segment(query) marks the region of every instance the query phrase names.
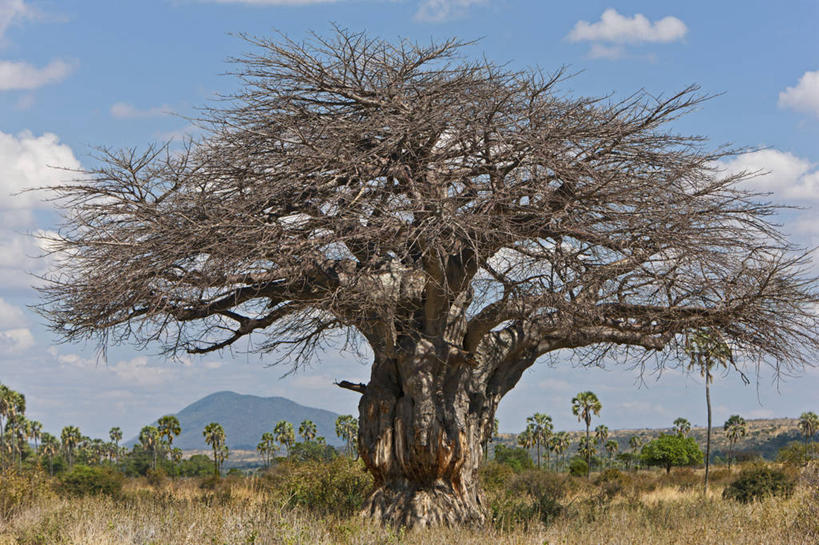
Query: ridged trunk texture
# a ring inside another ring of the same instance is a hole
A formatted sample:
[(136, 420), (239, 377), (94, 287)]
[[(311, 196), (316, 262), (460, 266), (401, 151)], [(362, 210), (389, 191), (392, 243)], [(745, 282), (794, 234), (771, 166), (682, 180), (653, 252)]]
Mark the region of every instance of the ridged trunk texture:
[(409, 527), (460, 524), (481, 525), (485, 520), (485, 504), (478, 483), (478, 470), (483, 454), (483, 444), (491, 432), (495, 409), (501, 395), (487, 395), (487, 384), (479, 362), (454, 362), (441, 357), (431, 343), (421, 341), (406, 347), (394, 358), (375, 358), (371, 379), (360, 402), (359, 445), (361, 457), (375, 478), (375, 490), (366, 503), (364, 513), (389, 524)]

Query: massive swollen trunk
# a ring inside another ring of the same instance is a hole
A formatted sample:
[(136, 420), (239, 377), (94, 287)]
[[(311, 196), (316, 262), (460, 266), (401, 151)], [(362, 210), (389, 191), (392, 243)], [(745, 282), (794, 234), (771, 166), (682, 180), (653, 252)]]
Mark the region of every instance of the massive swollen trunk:
[[(390, 524), (408, 526), (483, 524), (486, 516), (485, 502), (478, 483), (478, 469), (483, 456), (482, 446), (492, 432), (495, 411), (502, 395), (511, 387), (508, 380), (498, 381), (497, 362), (480, 356), (474, 359), (453, 357), (451, 349), (436, 347), (430, 341), (405, 339), (392, 357), (383, 357), (376, 352), (371, 378), (360, 401), (359, 438), (360, 455), (375, 479), (375, 489), (365, 505), (364, 513)], [(520, 373), (514, 373), (513, 382), (517, 382)]]

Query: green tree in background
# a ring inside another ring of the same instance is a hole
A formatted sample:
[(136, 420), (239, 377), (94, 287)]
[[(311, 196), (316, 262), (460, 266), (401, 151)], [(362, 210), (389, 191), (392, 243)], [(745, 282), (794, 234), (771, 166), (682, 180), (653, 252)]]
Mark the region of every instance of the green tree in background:
[(683, 437), (679, 435), (669, 435), (661, 434), (658, 438), (648, 443), (642, 447), (641, 457), (646, 465), (656, 465), (664, 467), (669, 474), (672, 467), (697, 465), (703, 462), (703, 454), (693, 437)]
[(613, 439), (609, 439), (605, 444), (605, 450), (607, 451), (609, 459), (609, 465), (611, 465), (613, 457), (619, 449), (619, 445), (617, 441)]
[(577, 394), (572, 400), (572, 411), (574, 415), (578, 417), (578, 421), (585, 422), (586, 428), (585, 442), (586, 446), (586, 462), (588, 466), (587, 474), (587, 478), (590, 478), (591, 458), (591, 450), (593, 449), (590, 439), (589, 432), (591, 421), (593, 415), (599, 415), (602, 408), (602, 404), (594, 393), (590, 391), (585, 391)]

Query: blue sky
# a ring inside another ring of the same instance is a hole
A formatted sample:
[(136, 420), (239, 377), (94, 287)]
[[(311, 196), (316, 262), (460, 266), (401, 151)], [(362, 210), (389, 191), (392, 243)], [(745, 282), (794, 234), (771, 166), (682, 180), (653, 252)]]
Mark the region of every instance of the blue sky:
[[(43, 422), (45, 431), (56, 432), (65, 424), (78, 424), (85, 434), (102, 437), (115, 424), (132, 436), (142, 425), (216, 390), (289, 397), (299, 402), (344, 413), (356, 413), (357, 395), (330, 385), (332, 379), (367, 380), (368, 364), (345, 354), (327, 353), (322, 363), (280, 379), (286, 369), (266, 367), (264, 356), (228, 353), (174, 363), (124, 346), (112, 349), (106, 363), (96, 360), (93, 347), (60, 344), (27, 307), (38, 302), (31, 275), (49, 267), (49, 261), (32, 258), (40, 252), (32, 233), (55, 229), (57, 218), (50, 205), (18, 190), (56, 182), (65, 173), (52, 167), (91, 167), (93, 148), (141, 146), (191, 131), (187, 117), (220, 93), (229, 93), (236, 85), (227, 59), (251, 51), (238, 33), (270, 37), (277, 30), (299, 40), (310, 31), (329, 33), (332, 23), (391, 39), (404, 38), (421, 41), (453, 37), (478, 41), (469, 52), (515, 67), (538, 66), (548, 71), (564, 66), (578, 74), (563, 85), (564, 92), (623, 97), (641, 89), (657, 95), (673, 93), (695, 82), (716, 98), (674, 126), (681, 132), (706, 136), (714, 143), (761, 148), (724, 165), (729, 169), (763, 169), (770, 173), (751, 182), (754, 188), (772, 192), (773, 199), (802, 207), (781, 218), (783, 229), (804, 246), (819, 246), (819, 4), (815, 0), (671, 3), (626, 1), (568, 3), (503, 0), (242, 0), (59, 0), (0, 0), (0, 319), (0, 381), (27, 394), (29, 416)], [(558, 429), (580, 429), (569, 408), (571, 396), (582, 390), (596, 390), (604, 406), (600, 421), (612, 428), (668, 426), (679, 415), (699, 424), (705, 423), (702, 381), (675, 370), (646, 375), (642, 384), (634, 371), (618, 367), (588, 369), (563, 360), (555, 365), (537, 363), (502, 403), (499, 412), (502, 432), (522, 430), (525, 417), (536, 411), (551, 413)], [(804, 410), (816, 410), (819, 372), (815, 369), (777, 383), (765, 369), (746, 387), (734, 375), (717, 378), (713, 389), (716, 422), (736, 412), (748, 417), (796, 416)]]

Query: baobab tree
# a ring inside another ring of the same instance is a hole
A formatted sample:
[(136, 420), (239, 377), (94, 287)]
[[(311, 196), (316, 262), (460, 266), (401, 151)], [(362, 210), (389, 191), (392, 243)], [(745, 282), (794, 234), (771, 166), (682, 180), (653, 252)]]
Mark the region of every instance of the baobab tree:
[(199, 354), (237, 346), (276, 354), (292, 365), (304, 364), (340, 335), (348, 348), (368, 343), (373, 359), (367, 384), (338, 383), (360, 394), (358, 451), (376, 483), (364, 512), (395, 524), (482, 523), (486, 515), (476, 476), (498, 404), (539, 357), (579, 349), (586, 363), (677, 357), (685, 330), (716, 327), (749, 359), (794, 366), (808, 362), (817, 345), (814, 284), (801, 271), (808, 257), (794, 250), (767, 218), (777, 210), (737, 185), (744, 175), (722, 173), (718, 165), (733, 152), (678, 133), (670, 123), (706, 100), (694, 86), (661, 98), (640, 92), (622, 101), (570, 96), (559, 89), (564, 74), (510, 69), (487, 60), (466, 60), (464, 44), (455, 40), (428, 44), (392, 43), (341, 30), (300, 43), (249, 38), (257, 50), (236, 64), (243, 85), (233, 98), (203, 112), (203, 136), (178, 151), (155, 145), (144, 152), (101, 150), (98, 164), (72, 182), (50, 189), (65, 207), (64, 224), (47, 246), (61, 256), (61, 266), (43, 284), (41, 311), (66, 341), (158, 343), (169, 353)]

